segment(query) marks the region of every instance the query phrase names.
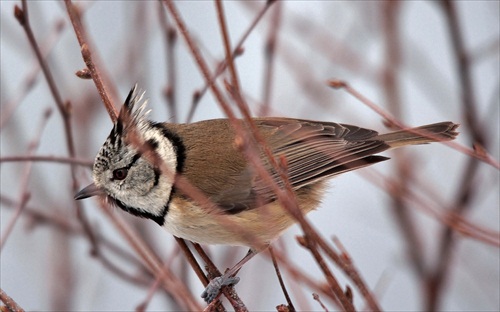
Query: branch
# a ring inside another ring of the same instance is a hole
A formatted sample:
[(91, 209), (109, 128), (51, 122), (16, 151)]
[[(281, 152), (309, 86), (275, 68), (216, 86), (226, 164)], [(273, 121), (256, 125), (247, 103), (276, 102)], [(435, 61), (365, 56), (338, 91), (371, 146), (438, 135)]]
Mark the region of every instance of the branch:
[[(25, 31), (31, 46), (36, 55), (44, 75), (61, 116), (63, 120), (66, 143), (69, 155), (71, 158), (75, 158), (75, 153), (74, 142), (72, 134), (71, 119), (71, 109), (70, 102), (64, 103), (57, 87), (54, 79), (46, 61), (43, 57), (32, 31), (29, 18), (28, 11), (27, 0), (22, 0), (22, 9), (16, 5), (14, 13), (16, 18)], [(76, 202), (75, 204), (77, 212), (77, 215), (85, 230), (91, 243), (93, 249), (97, 249), (97, 244), (86, 216), (83, 214), (80, 203)], [(71, 168), (72, 184), (72, 189), (73, 193), (76, 193), (78, 187), (78, 183), (76, 177), (76, 168), (72, 164)]]
[(40, 155), (21, 155), (17, 156), (8, 156), (0, 157), (0, 163), (5, 162), (28, 162), (26, 161), (35, 162), (49, 162), (63, 164), (72, 164), (87, 167), (92, 167), (94, 161), (83, 160), (85, 159), (72, 158), (60, 156), (56, 156), (46, 155), (48, 156)]
[(9, 309), (10, 312), (24, 312), (24, 309), (21, 307), (10, 297), (1, 289), (0, 290), (0, 300), (6, 305), (7, 309)]
[[(28, 190), (32, 168), (32, 162), (27, 162), (27, 163), (21, 176), (21, 180), (19, 200), (13, 216), (7, 224), (6, 228), (2, 234), (0, 242), (0, 250), (3, 248), (13, 229), (25, 207), (30, 197), (30, 194)], [(51, 114), (51, 110), (47, 109), (44, 115), (40, 125), (35, 133), (35, 136), (30, 143), (27, 150), (27, 154), (30, 155), (34, 154), (38, 147), (40, 142), (43, 131)]]
[[(113, 123), (115, 123), (117, 119), (118, 113), (111, 101), (107, 92), (103, 78), (107, 78), (108, 75), (105, 75), (105, 70), (102, 74), (96, 65), (96, 60), (97, 58), (91, 50), (89, 41), (87, 36), (86, 31), (81, 22), (79, 9), (69, 0), (65, 0), (65, 4), (76, 35), (81, 48), (82, 57), (91, 76), (95, 84), (107, 111)], [(112, 86), (109, 79), (105, 79), (107, 84), (111, 89), (114, 98), (118, 99), (116, 88)]]
[[(389, 126), (394, 126), (398, 128), (408, 130), (412, 130), (403, 124), (390, 114), (364, 96), (359, 92), (344, 81), (335, 79), (334, 79), (327, 82), (330, 87), (337, 89), (343, 89), (361, 102), (369, 107), (382, 117), (383, 117)], [(454, 141), (447, 141), (442, 143), (449, 146), (458, 151), (464, 154), (482, 161), (491, 166), (497, 169), (500, 169), (500, 163), (496, 160), (488, 153), (484, 149), (480, 149), (477, 151), (463, 146)], [(433, 138), (433, 136), (421, 132), (413, 131), (421, 135)]]

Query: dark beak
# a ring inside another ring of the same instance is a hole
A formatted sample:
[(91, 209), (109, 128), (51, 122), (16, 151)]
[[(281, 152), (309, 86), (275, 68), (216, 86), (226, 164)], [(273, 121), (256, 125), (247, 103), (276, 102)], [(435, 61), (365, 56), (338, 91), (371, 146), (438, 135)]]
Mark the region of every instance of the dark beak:
[(96, 184), (92, 183), (77, 193), (74, 197), (75, 200), (85, 199), (86, 198), (94, 196), (103, 195), (105, 194), (105, 192), (99, 188), (94, 185)]

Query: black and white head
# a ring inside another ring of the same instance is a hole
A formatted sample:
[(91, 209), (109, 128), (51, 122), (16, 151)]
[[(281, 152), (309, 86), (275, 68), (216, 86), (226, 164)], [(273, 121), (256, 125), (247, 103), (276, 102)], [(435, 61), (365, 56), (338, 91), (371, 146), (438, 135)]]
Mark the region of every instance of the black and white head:
[(162, 226), (174, 186), (175, 174), (179, 171), (181, 159), (182, 147), (179, 139), (160, 124), (152, 122), (146, 118), (150, 111), (145, 111), (147, 102), (142, 100), (144, 93), (138, 93), (137, 86), (133, 87), (120, 111), (119, 116), (110, 134), (97, 155), (93, 167), (93, 183), (78, 193), (74, 198), (81, 199), (96, 195), (106, 195), (110, 201), (114, 203), (124, 210), (135, 215), (152, 219)]

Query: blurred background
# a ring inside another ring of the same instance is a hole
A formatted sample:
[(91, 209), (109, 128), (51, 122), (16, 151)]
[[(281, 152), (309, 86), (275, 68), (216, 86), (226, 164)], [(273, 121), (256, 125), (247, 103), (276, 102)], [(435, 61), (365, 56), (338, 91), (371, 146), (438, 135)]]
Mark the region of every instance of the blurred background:
[[(500, 3), (496, 1), (288, 1), (267, 3), (263, 1), (223, 1), (223, 7), (233, 49), (248, 31), (235, 62), (243, 94), (253, 115), (283, 116), (355, 124), (382, 132), (389, 131), (383, 118), (345, 90), (328, 88), (327, 80), (339, 79), (407, 125), (415, 126), (449, 120), (461, 124), (457, 145), (434, 144), (386, 153), (392, 160), (333, 179), (320, 209), (306, 216), (325, 239), (338, 238), (384, 310), (496, 311), (500, 310), (499, 193)], [(0, 288), (26, 310), (118, 311), (137, 310), (147, 301), (147, 310), (185, 310), (190, 309), (163, 288), (152, 291), (155, 278), (146, 271), (140, 259), (113, 221), (114, 216), (124, 220), (185, 285), (200, 306), (203, 287), (186, 262), (173, 237), (152, 222), (131, 217), (114, 207), (108, 216), (96, 200), (73, 201), (74, 191), (91, 182), (91, 163), (113, 126), (93, 81), (79, 78), (74, 73), (86, 67), (64, 1), (27, 2), (28, 14), (32, 30), (64, 105), (60, 110), (22, 26), (13, 14), (20, 1), (1, 1), (0, 6), (1, 152), (0, 199), (1, 237)], [(118, 109), (135, 82), (147, 92), (153, 121), (183, 122), (225, 117), (211, 91), (204, 91), (206, 82), (165, 4), (155, 1), (78, 1), (78, 5), (89, 45), (113, 102)], [(321, 286), (326, 280), (312, 256), (294, 238), (302, 232), (296, 225), (274, 244), (288, 260), (281, 272), (297, 310), (324, 310), (311, 294), (318, 292), (289, 271), (295, 267)], [(173, 2), (212, 73), (226, 56), (214, 1), (181, 1)], [(235, 288), (249, 310), (271, 310), (285, 302), (269, 256), (259, 255), (240, 270), (241, 281)], [(220, 270), (230, 267), (247, 252), (241, 247), (212, 246), (205, 248)], [(342, 271), (328, 263), (341, 284), (353, 288), (355, 308), (367, 309), (366, 302)], [(329, 297), (319, 294), (328, 311), (341, 309)], [(490, 155), (490, 163), (469, 156), (474, 147), (478, 155)], [(223, 81), (231, 79), (225, 72), (216, 81), (223, 90)], [(63, 119), (64, 107), (70, 107), (68, 120)], [(93, 242), (83, 224), (95, 234)]]

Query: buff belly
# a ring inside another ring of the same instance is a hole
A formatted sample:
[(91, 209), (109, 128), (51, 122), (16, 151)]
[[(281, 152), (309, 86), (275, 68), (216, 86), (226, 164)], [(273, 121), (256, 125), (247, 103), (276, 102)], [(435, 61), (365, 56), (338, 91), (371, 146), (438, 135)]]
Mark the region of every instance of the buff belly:
[[(270, 243), (278, 237), (289, 227), (296, 222), (277, 201), (258, 208), (243, 211), (236, 214), (229, 214), (221, 213), (217, 208), (201, 207), (195, 202), (179, 197), (174, 197), (171, 202), (163, 227), (169, 232), (175, 236), (203, 244), (220, 244), (246, 246), (253, 248), (259, 248)], [(323, 188), (322, 184), (308, 189), (297, 191), (296, 196), (300, 208), (304, 214), (318, 207)]]

